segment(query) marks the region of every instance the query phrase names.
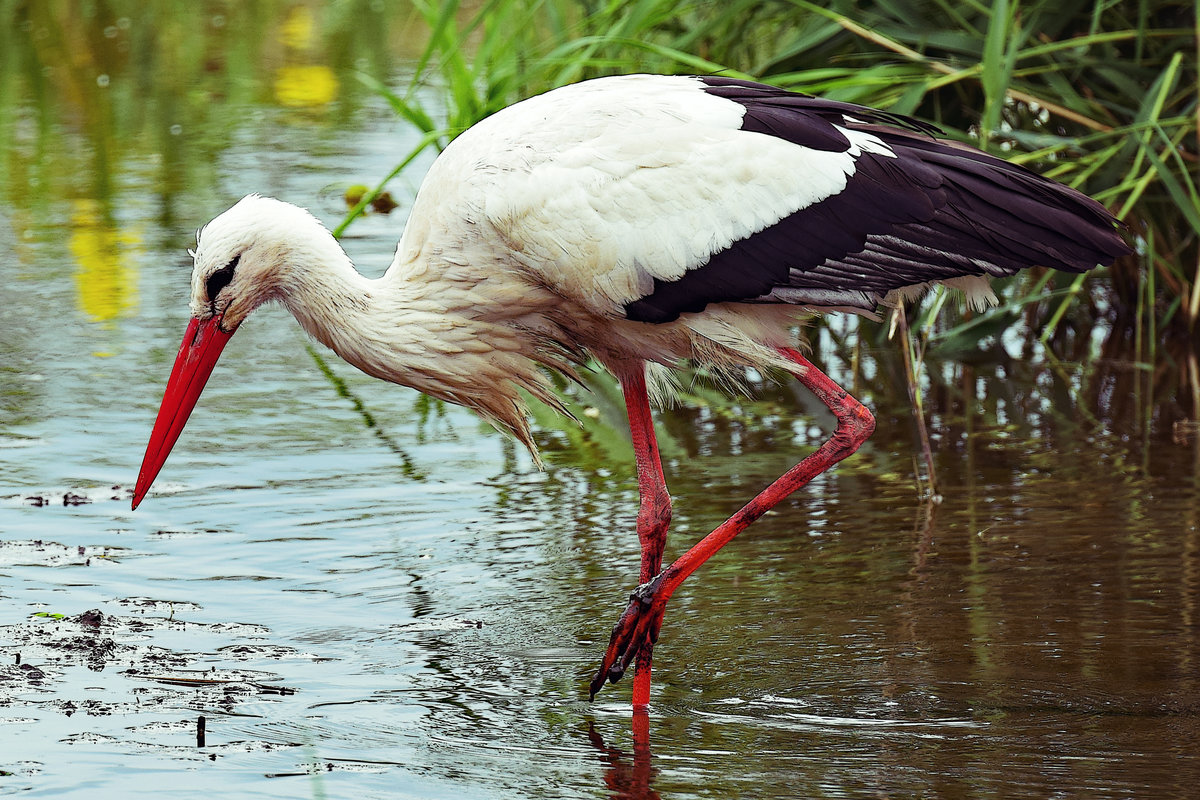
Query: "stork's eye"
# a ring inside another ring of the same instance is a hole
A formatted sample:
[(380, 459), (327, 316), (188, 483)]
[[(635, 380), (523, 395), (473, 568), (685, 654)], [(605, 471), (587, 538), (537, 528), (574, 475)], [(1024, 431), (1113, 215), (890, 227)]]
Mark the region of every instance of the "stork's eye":
[(240, 254), (238, 254), (225, 266), (214, 272), (207, 278), (206, 285), (206, 290), (210, 301), (214, 300), (219, 292), (231, 282), (234, 270), (240, 259)]

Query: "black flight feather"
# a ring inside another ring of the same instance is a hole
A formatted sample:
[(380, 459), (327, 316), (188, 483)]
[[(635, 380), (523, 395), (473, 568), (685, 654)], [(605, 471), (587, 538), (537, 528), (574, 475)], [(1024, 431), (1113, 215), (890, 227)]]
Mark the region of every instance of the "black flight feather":
[(1130, 251), (1116, 229), (1117, 222), (1102, 205), (1080, 193), (1030, 171), (961, 144), (935, 138), (939, 131), (931, 125), (900, 115), (727, 78), (706, 77), (703, 90), (744, 106), (742, 129), (776, 137), (807, 148), (843, 153), (851, 144), (839, 128), (869, 132), (885, 144), (896, 157), (863, 151), (844, 189), (728, 246), (674, 281), (655, 280), (651, 293), (625, 306), (627, 318), (647, 322), (668, 322), (717, 302), (783, 302), (873, 310), (888, 292), (908, 286), (968, 275), (1006, 276), (1035, 265), (1080, 273)]

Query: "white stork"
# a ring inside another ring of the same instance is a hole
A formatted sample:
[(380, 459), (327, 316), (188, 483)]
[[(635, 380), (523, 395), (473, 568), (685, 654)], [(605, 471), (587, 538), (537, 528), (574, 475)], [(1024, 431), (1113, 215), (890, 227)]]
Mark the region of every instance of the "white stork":
[[(173, 368), (134, 492), (135, 509), (167, 458), (226, 342), (256, 307), (271, 300), (284, 304), (308, 333), (366, 373), (472, 409), (536, 453), (520, 390), (560, 410), (545, 369), (566, 373), (592, 356), (620, 379), (627, 404), (641, 497), (637, 528), (642, 550), (641, 582), (615, 628), (590, 693), (638, 662), (632, 701), (637, 708), (649, 702), (651, 653), (669, 596), (699, 565), (778, 502), (857, 449), (875, 427), (870, 411), (806, 360), (792, 336), (798, 318), (835, 309), (869, 313), (937, 283), (959, 288), (976, 307), (995, 301), (987, 280), (1037, 265), (1078, 273), (1130, 252), (1104, 206), (1069, 188), (968, 147), (936, 138), (936, 129), (907, 117), (729, 78), (632, 75), (586, 81), (517, 103), (470, 128), (447, 147), (425, 177), (389, 270), (377, 281), (361, 277), (335, 239), (307, 210), (253, 194), (212, 220), (198, 235), (191, 289), (191, 320)], [(659, 571), (671, 509), (650, 413), (647, 364), (674, 366), (686, 360), (720, 371), (782, 367), (817, 395), (838, 419), (832, 437), (672, 564)]]

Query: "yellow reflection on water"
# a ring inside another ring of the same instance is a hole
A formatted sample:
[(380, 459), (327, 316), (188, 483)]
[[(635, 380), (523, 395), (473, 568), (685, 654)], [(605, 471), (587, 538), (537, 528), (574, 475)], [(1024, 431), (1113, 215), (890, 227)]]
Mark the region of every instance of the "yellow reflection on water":
[[(319, 108), (332, 102), (338, 97), (339, 83), (334, 73), (327, 65), (290, 63), (277, 70), (274, 88), (277, 101), (282, 105), (294, 108)], [(305, 6), (297, 6), (290, 11), (280, 28), (279, 39), (288, 51), (287, 59), (293, 61), (314, 49), (316, 25), (312, 10)]]
[(286, 47), (298, 50), (310, 50), (313, 44), (315, 22), (312, 10), (306, 6), (296, 6), (290, 10), (281, 25), (279, 34), (280, 40)]
[[(94, 321), (109, 323), (135, 308), (137, 301), (137, 273), (130, 265), (129, 254), (142, 242), (139, 235), (119, 230), (104, 212), (100, 203), (90, 199), (77, 199), (72, 201), (71, 221), (68, 245), (76, 264), (74, 276), (79, 307)], [(109, 353), (94, 353), (103, 357)]]
[(337, 97), (339, 84), (332, 70), (325, 65), (294, 65), (281, 67), (277, 72), (274, 89), (277, 101), (284, 106), (299, 108), (318, 108), (331, 102)]

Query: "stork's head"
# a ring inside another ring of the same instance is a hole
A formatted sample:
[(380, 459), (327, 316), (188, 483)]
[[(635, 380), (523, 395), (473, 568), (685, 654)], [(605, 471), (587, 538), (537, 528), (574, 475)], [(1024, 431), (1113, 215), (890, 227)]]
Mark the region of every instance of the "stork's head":
[(296, 264), (307, 262), (311, 256), (308, 233), (321, 225), (308, 211), (288, 203), (257, 195), (249, 195), (205, 225), (197, 235), (197, 247), (191, 254), (194, 260), (191, 289), (190, 312), (198, 320), (220, 318), (220, 329), (231, 334), (255, 308), (280, 296), (285, 291)]
[(197, 236), (191, 287), (191, 318), (173, 368), (136, 483), (132, 507), (137, 507), (160, 470), (195, 405), (226, 343), (246, 317), (257, 307), (285, 293), (296, 264), (309, 263), (313, 238), (303, 234), (324, 228), (309, 212), (287, 203), (251, 194), (211, 221)]

